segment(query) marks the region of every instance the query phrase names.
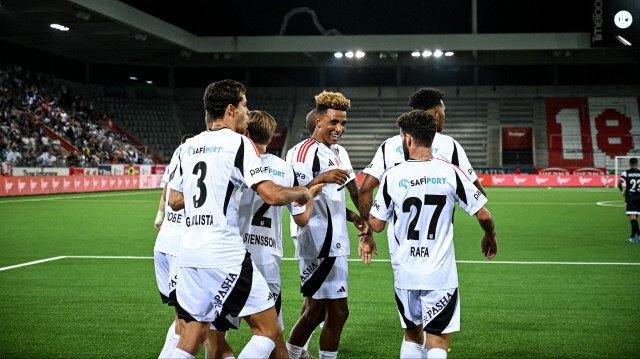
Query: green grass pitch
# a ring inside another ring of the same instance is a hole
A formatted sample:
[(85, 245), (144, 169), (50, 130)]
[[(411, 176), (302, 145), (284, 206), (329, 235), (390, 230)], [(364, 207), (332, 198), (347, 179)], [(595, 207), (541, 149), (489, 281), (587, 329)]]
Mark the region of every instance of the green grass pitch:
[[(489, 208), (495, 218), (499, 244), (498, 255), (493, 262), (484, 259), (480, 250), (481, 231), (475, 218), (458, 209), (455, 215), (455, 238), (461, 294), (461, 331), (452, 335), (450, 358), (637, 358), (640, 347), (640, 245), (626, 242), (631, 227), (624, 211), (622, 198), (616, 189), (594, 188), (488, 188)], [(172, 318), (171, 310), (161, 304), (155, 281), (152, 254), (156, 233), (153, 226), (160, 190), (7, 198), (0, 198), (0, 288), (2, 295), (0, 330), (0, 358), (157, 358)], [(350, 316), (343, 332), (339, 354), (343, 358), (398, 358), (403, 333), (395, 306), (390, 262), (380, 261), (367, 266), (358, 262), (350, 262)], [(296, 261), (284, 260), (282, 266), (285, 339), (297, 319), (302, 301)], [(6, 267), (57, 256), (140, 256), (149, 259), (65, 258), (10, 269)], [(245, 322), (240, 331), (232, 331), (227, 338), (237, 355), (249, 338), (250, 332)], [(284, 224), (285, 259), (294, 256), (286, 219)], [(376, 235), (381, 260), (389, 258), (385, 234)], [(352, 259), (356, 258), (357, 239), (351, 227)], [(309, 348), (317, 356), (317, 331)]]

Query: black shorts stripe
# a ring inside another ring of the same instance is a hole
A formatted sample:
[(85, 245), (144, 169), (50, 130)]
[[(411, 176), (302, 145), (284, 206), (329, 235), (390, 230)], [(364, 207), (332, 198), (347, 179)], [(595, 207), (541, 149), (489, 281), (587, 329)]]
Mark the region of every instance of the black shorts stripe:
[(311, 276), (301, 287), (301, 293), (306, 297), (310, 297), (314, 295), (324, 282), (332, 269), (336, 261), (336, 257), (326, 257), (322, 262), (316, 270)]
[(169, 297), (166, 296), (160, 292), (159, 292), (162, 302), (162, 303), (167, 304), (169, 301)]
[(236, 330), (240, 328), (233, 324), (226, 318), (228, 317), (219, 315), (212, 323), (213, 326), (219, 331), (227, 331), (231, 329), (235, 329)]
[(281, 290), (278, 294), (275, 304), (275, 308), (278, 315), (280, 314), (282, 306), (281, 295)]
[(182, 319), (188, 322), (194, 321), (198, 321), (194, 318), (182, 308), (179, 304), (180, 303), (176, 303), (175, 307), (177, 312), (178, 318), (181, 319)]
[(169, 296), (167, 304), (170, 306), (178, 307), (177, 295), (176, 297), (176, 291), (174, 288), (169, 294)]
[(223, 317), (229, 314), (237, 316), (243, 308), (249, 296), (252, 287), (253, 271), (253, 267), (250, 253), (247, 251), (244, 258), (240, 274), (233, 288), (224, 303), (219, 316)]
[(447, 304), (444, 309), (433, 318), (424, 329), (425, 332), (432, 334), (440, 334), (444, 331), (451, 321), (457, 304), (458, 298), (458, 289), (456, 289), (453, 294), (451, 300)]
[(330, 210), (328, 206), (328, 204), (326, 204), (328, 222), (327, 225), (327, 229), (324, 241), (321, 249), (317, 258), (327, 258), (329, 255), (330, 250), (332, 242), (332, 235), (333, 231), (332, 224), (332, 219)]
[(416, 329), (417, 325), (407, 318), (404, 313), (405, 309), (401, 301), (398, 296), (394, 291), (395, 298), (398, 310), (404, 323), (405, 323), (406, 327), (407, 330), (411, 330)]

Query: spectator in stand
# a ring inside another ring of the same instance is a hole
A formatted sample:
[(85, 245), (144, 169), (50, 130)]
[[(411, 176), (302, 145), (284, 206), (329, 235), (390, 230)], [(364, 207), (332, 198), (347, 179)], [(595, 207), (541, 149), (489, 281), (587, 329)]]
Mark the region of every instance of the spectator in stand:
[(521, 174), (521, 170), (518, 168), (520, 167), (516, 167), (515, 172), (516, 175), (520, 175)]

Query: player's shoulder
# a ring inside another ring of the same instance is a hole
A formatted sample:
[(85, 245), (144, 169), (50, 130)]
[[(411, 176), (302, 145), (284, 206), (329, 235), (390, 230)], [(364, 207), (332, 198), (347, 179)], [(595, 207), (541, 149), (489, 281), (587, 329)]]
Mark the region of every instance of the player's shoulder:
[(308, 138), (295, 146), (296, 150), (292, 155), (292, 162), (306, 162), (314, 158), (312, 155), (316, 150), (319, 146), (319, 142), (312, 138)]
[(401, 146), (402, 144), (402, 138), (400, 135), (396, 135), (388, 138), (384, 141), (383, 142), (380, 147), (385, 146), (390, 146), (390, 149), (399, 145)]

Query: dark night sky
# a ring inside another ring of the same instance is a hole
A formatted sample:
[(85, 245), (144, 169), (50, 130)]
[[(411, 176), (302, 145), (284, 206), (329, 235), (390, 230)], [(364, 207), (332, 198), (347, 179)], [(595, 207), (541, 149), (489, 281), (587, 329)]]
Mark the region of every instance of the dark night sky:
[[(377, 34), (444, 34), (471, 33), (471, 0), (398, 0), (392, 1), (364, 0), (277, 0), (209, 1), (182, 0), (178, 2), (143, 1), (137, 0), (119, 0), (122, 2), (146, 12), (195, 34), (203, 36), (243, 36), (278, 35), (285, 14), (295, 8), (306, 7), (315, 10), (320, 24), (327, 30), (335, 29), (344, 35)], [(478, 0), (478, 33), (556, 32), (588, 32), (593, 3), (583, 0), (540, 0), (536, 1), (498, 0)], [(308, 14), (298, 14), (290, 19), (285, 35), (320, 35)]]

